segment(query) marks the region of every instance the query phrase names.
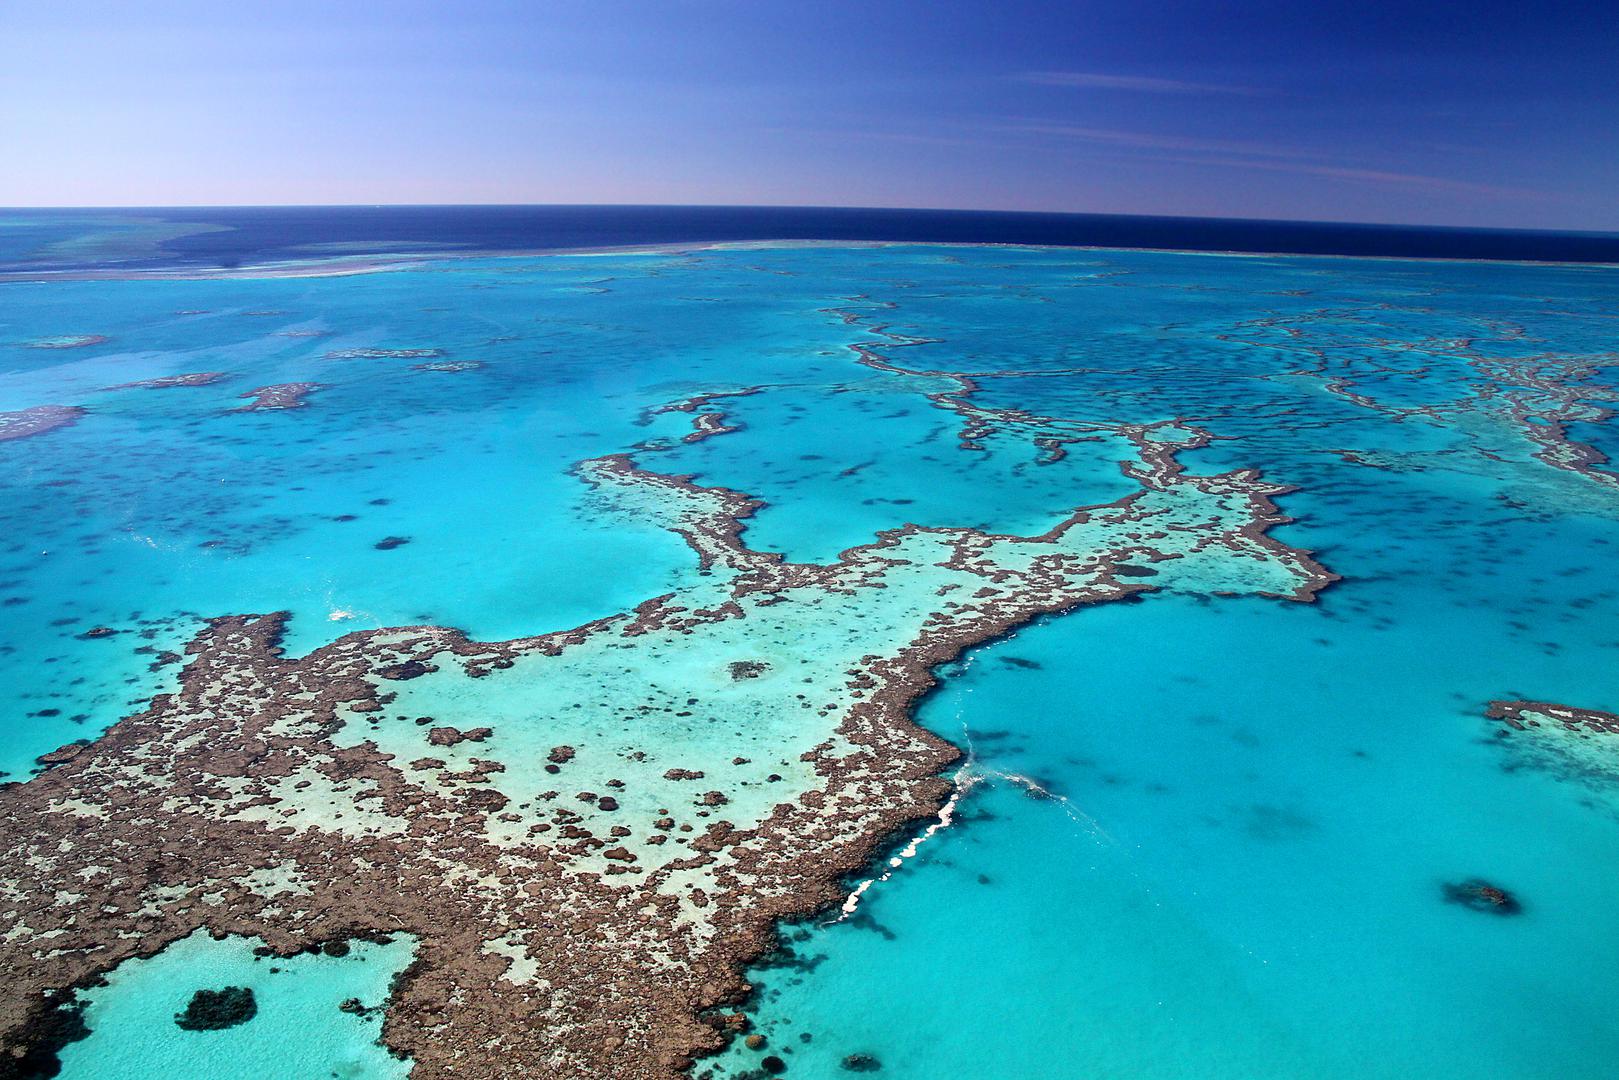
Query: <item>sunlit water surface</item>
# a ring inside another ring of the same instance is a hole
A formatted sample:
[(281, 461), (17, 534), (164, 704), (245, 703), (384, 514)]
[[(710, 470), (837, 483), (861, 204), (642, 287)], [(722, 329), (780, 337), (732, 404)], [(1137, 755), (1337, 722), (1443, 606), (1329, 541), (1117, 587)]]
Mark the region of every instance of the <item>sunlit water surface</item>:
[[(745, 1077), (774, 1054), (792, 1076), (1132, 1078), (1611, 1077), (1619, 1057), (1619, 798), (1603, 780), (1530, 763), (1483, 712), (1498, 697), (1619, 708), (1619, 487), (1547, 465), (1462, 352), (1507, 360), (1543, 353), (1613, 362), (1619, 270), (1018, 249), (786, 247), (692, 253), (442, 261), (403, 271), (324, 278), (87, 281), (0, 285), (0, 411), (79, 404), (77, 424), (0, 445), (0, 771), (24, 781), (44, 751), (97, 734), (172, 684), (179, 665), (164, 662), (212, 615), (289, 609), (295, 654), (364, 627), (436, 622), (488, 639), (565, 627), (624, 609), (692, 578), (695, 562), (676, 536), (603, 517), (572, 464), (686, 430), (683, 415), (642, 422), (642, 410), (698, 393), (764, 387), (723, 407), (744, 430), (670, 451), (655, 466), (752, 493), (769, 503), (747, 526), (752, 545), (818, 561), (904, 522), (1038, 533), (1071, 509), (1129, 493), (1115, 442), (1076, 443), (1054, 464), (1024, 437), (959, 448), (960, 418), (924, 396), (940, 386), (862, 366), (849, 348), (881, 324), (934, 342), (887, 353), (903, 367), (974, 374), (980, 403), (1073, 421), (1193, 420), (1220, 438), (1183, 458), (1198, 472), (1249, 466), (1300, 489), (1281, 503), (1298, 521), (1278, 532), (1344, 577), (1313, 604), (1163, 594), (1041, 621), (950, 666), (919, 719), (968, 751), (960, 813), (843, 921), (805, 920), (751, 976), (761, 1050), (740, 1045), (695, 1071)], [(375, 1045), (379, 1022), (337, 1010), (350, 996), (378, 1005), (410, 944), (286, 961), (274, 976), (245, 941), (195, 938), (125, 967), (87, 997), (91, 1036), (63, 1051), (64, 1077), (284, 1076), (288, 1045), (304, 1055), (296, 1075), (398, 1077), (407, 1067)], [(263, 1005), (254, 1020), (226, 1032), (184, 1033), (171, 1020), (196, 988), (252, 984)], [(1523, 904), (1511, 917), (1444, 902), (1445, 882), (1495, 881)], [(249, 389), (300, 380), (323, 384), (300, 410), (235, 412)], [(230, 373), (214, 385), (157, 389), (107, 387), (199, 370)], [(1569, 434), (1616, 452), (1612, 425), (1597, 417)], [(1381, 409), (1327, 389), (1343, 374)], [(1454, 411), (1396, 418), (1386, 408), (1432, 405)], [(367, 350), (433, 350), (432, 355), (332, 357)], [(91, 334), (107, 340), (65, 349), (35, 347)]]

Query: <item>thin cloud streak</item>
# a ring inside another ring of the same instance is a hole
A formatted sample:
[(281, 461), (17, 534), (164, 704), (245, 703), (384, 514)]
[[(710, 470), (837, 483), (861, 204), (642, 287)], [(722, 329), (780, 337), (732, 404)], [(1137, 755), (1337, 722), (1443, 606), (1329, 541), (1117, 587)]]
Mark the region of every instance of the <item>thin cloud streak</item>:
[(1171, 158), (1164, 159), (1190, 164), (1284, 172), (1437, 193), (1468, 194), (1499, 198), (1528, 198), (1543, 200), (1552, 198), (1552, 194), (1539, 190), (1488, 184), (1442, 177), (1360, 168), (1275, 160), (1232, 159), (1210, 156)]
[[(1061, 124), (1027, 122), (979, 129), (987, 133), (1044, 135), (1130, 150), (1166, 151), (1149, 155), (1153, 160), (1203, 166), (1280, 172), (1436, 194), (1462, 194), (1498, 198), (1552, 199), (1550, 192), (1422, 174), (1365, 168), (1340, 164), (1323, 152), (1269, 143), (1202, 138)], [(996, 141), (967, 135), (957, 137), (894, 131), (773, 128), (762, 129), (765, 133), (847, 141), (862, 140), (906, 144), (967, 147), (995, 145)]]
[(851, 129), (801, 128), (783, 126), (771, 126), (758, 129), (761, 134), (789, 136), (844, 141), (859, 140), (943, 146), (970, 147), (993, 145), (978, 137), (964, 137), (937, 135), (910, 132)]
[(1044, 71), (1023, 73), (1015, 77), (1020, 81), (1045, 86), (1113, 90), (1158, 94), (1210, 94), (1240, 96), (1265, 96), (1269, 91), (1253, 87), (1203, 83), (1148, 76), (1137, 76), (1090, 72)]
[(1190, 137), (1059, 124), (1027, 123), (1014, 126), (1016, 131), (1139, 150), (1171, 152), (1155, 160), (1200, 165), (1281, 172), (1440, 194), (1463, 194), (1499, 198), (1552, 199), (1550, 192), (1421, 174), (1367, 168), (1337, 164), (1322, 152), (1275, 144)]
[(1191, 152), (1247, 154), (1285, 159), (1324, 159), (1326, 154), (1273, 144), (1238, 140), (1208, 139), (1134, 131), (1098, 128), (1066, 124), (1032, 122), (1014, 125), (1013, 130), (1024, 133), (1053, 136), (1110, 145), (1149, 149)]

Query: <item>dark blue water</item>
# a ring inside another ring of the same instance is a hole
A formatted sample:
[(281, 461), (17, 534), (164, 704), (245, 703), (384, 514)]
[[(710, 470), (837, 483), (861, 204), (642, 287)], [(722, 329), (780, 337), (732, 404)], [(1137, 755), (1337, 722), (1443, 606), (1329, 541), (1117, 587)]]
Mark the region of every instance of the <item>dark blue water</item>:
[[(213, 230), (161, 237), (138, 252), (124, 251), (113, 261), (130, 268), (235, 267), (309, 256), (321, 250), (350, 255), (471, 251), (504, 252), (760, 240), (828, 240), (989, 243), (1434, 258), (1619, 263), (1619, 235), (1297, 222), (1074, 214), (843, 208), (607, 206), (380, 206), (366, 207), (161, 208), (93, 211), (29, 210), (2, 212), (43, 239), (53, 225), (71, 216), (75, 232), (97, 220), (171, 227), (152, 232), (183, 233), (186, 227), (215, 226)], [(13, 269), (83, 269), (108, 263), (106, 251), (44, 249), (21, 244), (2, 254)]]

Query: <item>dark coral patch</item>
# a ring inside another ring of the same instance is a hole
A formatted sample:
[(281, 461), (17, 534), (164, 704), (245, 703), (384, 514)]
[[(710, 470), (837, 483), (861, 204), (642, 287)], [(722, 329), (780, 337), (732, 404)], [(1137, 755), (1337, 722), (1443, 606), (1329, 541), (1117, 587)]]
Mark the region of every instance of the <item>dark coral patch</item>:
[(0, 441), (20, 439), (70, 425), (86, 413), (82, 407), (73, 406), (43, 405), (10, 412), (0, 412)]
[(1470, 879), (1460, 882), (1447, 882), (1441, 887), (1446, 902), (1466, 907), (1470, 910), (1499, 915), (1513, 915), (1521, 913), (1522, 907), (1519, 901), (1504, 889), (1481, 879)]
[(403, 681), (417, 678), (435, 669), (431, 666), (419, 660), (412, 659), (378, 669), (378, 675), (383, 678), (396, 681)]
[(41, 755), (35, 759), (38, 764), (48, 768), (67, 763), (77, 757), (87, 749), (87, 740), (81, 740), (66, 744), (54, 750)]
[(98, 334), (79, 334), (77, 335), (63, 335), (38, 339), (22, 343), (27, 348), (50, 350), (72, 349), (104, 344), (110, 340), (107, 336)]
[[(0, 1059), (0, 1075), (18, 1077), (29, 1080), (59, 1076), (62, 1066), (59, 1054), (67, 1045), (87, 1038), (91, 1033), (83, 1018), (84, 1004), (69, 991), (52, 995), (48, 1004), (52, 1007), (27, 1030), (25, 1044), (8, 1059)], [(7, 1066), (14, 1071), (5, 1073)]]
[(324, 384), (309, 382), (274, 384), (252, 389), (239, 397), (252, 399), (250, 403), (231, 411), (247, 411), (292, 409), (304, 407), (308, 396), (324, 388)]
[(186, 1031), (201, 1031), (220, 1030), (236, 1026), (253, 1019), (258, 1009), (252, 988), (226, 987), (220, 990), (201, 989), (195, 992), (184, 1012), (175, 1016), (175, 1024)]

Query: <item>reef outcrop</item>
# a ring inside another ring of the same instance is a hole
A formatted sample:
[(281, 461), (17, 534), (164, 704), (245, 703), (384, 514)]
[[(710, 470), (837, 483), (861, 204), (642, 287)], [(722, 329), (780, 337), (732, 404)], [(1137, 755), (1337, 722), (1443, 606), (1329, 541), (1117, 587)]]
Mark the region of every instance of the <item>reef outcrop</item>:
[(218, 990), (201, 989), (195, 992), (184, 1011), (175, 1017), (176, 1026), (188, 1031), (206, 1031), (221, 1030), (237, 1026), (250, 1020), (257, 1014), (257, 1004), (252, 988), (231, 986)]
[(252, 399), (247, 405), (238, 407), (235, 411), (278, 410), (306, 407), (308, 396), (323, 388), (323, 384), (310, 382), (295, 382), (262, 386), (239, 396)]
[(44, 405), (8, 412), (0, 412), (0, 442), (14, 440), (38, 435), (73, 424), (86, 412), (83, 408), (75, 406)]
[[(1190, 476), (1176, 454), (1207, 443), (1208, 433), (1174, 420), (1112, 429), (1136, 454), (1120, 466), (1136, 489), (1114, 502), (1062, 511), (1035, 536), (905, 524), (826, 563), (796, 563), (746, 544), (743, 524), (760, 504), (746, 494), (646, 468), (650, 447), (579, 463), (603, 513), (659, 525), (685, 538), (706, 575), (617, 615), (533, 637), (482, 643), (437, 626), (355, 632), (299, 658), (281, 652), (282, 614), (218, 617), (188, 647), (178, 686), (36, 778), (0, 789), (0, 972), (0, 1060), (22, 1061), (48, 1028), (55, 998), (133, 957), (151, 955), (199, 929), (260, 937), (278, 955), (357, 936), (410, 932), (419, 946), (385, 1010), (384, 1043), (416, 1061), (414, 1077), (672, 1077), (728, 1036), (704, 1014), (746, 996), (743, 967), (773, 946), (776, 922), (840, 903), (846, 879), (905, 823), (937, 815), (952, 791), (941, 772), (958, 751), (910, 719), (938, 665), (1035, 617), (1167, 589), (1308, 601), (1334, 577), (1303, 551), (1272, 538), (1281, 488), (1250, 470)], [(963, 415), (965, 444), (994, 425), (1049, 437), (1043, 420), (978, 408), (965, 379), (935, 402)], [(705, 418), (704, 403), (682, 411), (705, 439), (736, 428)], [(882, 363), (879, 340), (858, 347), (862, 360)]]

